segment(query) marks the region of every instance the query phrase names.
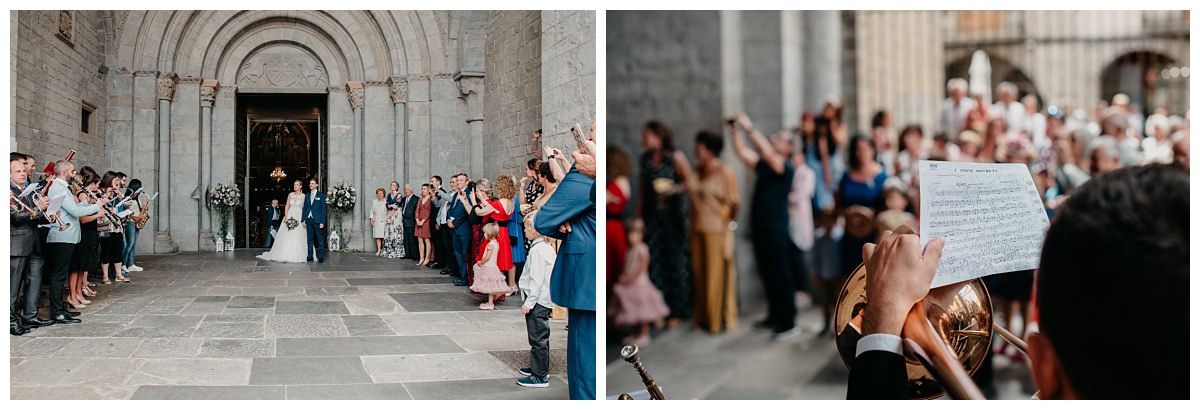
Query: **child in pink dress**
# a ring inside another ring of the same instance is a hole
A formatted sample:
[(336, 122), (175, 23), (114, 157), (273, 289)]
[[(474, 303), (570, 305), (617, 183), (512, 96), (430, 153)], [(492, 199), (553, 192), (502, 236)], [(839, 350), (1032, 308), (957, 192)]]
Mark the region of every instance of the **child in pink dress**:
[(628, 228), (629, 248), (623, 273), (613, 287), (613, 292), (617, 305), (614, 323), (620, 326), (639, 325), (640, 329), (638, 334), (629, 338), (625, 342), (643, 345), (650, 344), (649, 323), (664, 319), (669, 313), (669, 308), (664, 302), (662, 294), (653, 284), (648, 277), (649, 253), (648, 247), (643, 241), (644, 224), (634, 223)]
[(470, 290), (488, 295), (488, 302), (479, 305), (480, 310), (493, 310), (495, 298), (503, 295), (510, 290), (506, 277), (498, 268), (497, 261), (499, 246), (497, 239), (500, 230), (496, 223), (488, 223), (482, 229), (486, 243), (483, 254), (474, 266), (474, 282)]

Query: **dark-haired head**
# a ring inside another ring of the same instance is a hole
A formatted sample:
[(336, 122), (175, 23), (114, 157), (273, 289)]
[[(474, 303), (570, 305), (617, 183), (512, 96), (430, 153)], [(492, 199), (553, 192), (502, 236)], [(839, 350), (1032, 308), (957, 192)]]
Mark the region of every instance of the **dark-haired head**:
[(141, 179), (131, 179), (127, 186), (127, 195), (132, 195), (144, 186), (140, 180)]
[(719, 158), (722, 152), (725, 138), (721, 135), (709, 130), (702, 130), (696, 134), (696, 149), (697, 157), (702, 162), (710, 158)]
[[(1045, 239), (1036, 283), (1040, 334), (1029, 338), (1031, 365), (1043, 398), (1123, 399), (1128, 398), (1182, 399), (1189, 398), (1189, 362), (1185, 359), (1192, 346), (1188, 336), (1190, 303), (1189, 252), (1189, 178), (1187, 172), (1166, 164), (1122, 168), (1096, 176), (1080, 187), (1057, 209)], [(1111, 327), (1115, 323), (1136, 323), (1138, 330), (1097, 337), (1097, 330)], [(1120, 360), (1099, 360), (1120, 354)]]
[(546, 182), (551, 183), (555, 183), (557, 182), (554, 176), (549, 162), (543, 162), (539, 168), (539, 176), (545, 178)]
[(649, 121), (644, 125), (643, 140), (643, 147), (648, 151), (655, 151), (670, 152), (674, 150), (673, 137), (672, 131), (664, 124), (658, 121)]
[(874, 160), (876, 153), (876, 148), (872, 139), (866, 135), (861, 133), (856, 133), (852, 138), (849, 145), (848, 159), (851, 170), (859, 170)]

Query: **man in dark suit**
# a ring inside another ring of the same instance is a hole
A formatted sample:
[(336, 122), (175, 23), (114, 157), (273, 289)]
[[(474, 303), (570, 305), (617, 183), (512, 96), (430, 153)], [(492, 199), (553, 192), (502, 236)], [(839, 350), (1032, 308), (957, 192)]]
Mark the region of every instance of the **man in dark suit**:
[(442, 180), (440, 176), (435, 175), (430, 178), (430, 183), (435, 190), (432, 194), (431, 212), (430, 214), (434, 221), (431, 232), (431, 243), (434, 248), (433, 254), (434, 262), (428, 266), (432, 269), (442, 269), (446, 267), (446, 262), (448, 259), (441, 233), (442, 225), (437, 219), (441, 214), (441, 210), (447, 202), (442, 196), (448, 193), (442, 186)]
[[(31, 328), (49, 325), (50, 321), (38, 319), (36, 312), (43, 272), (44, 262), (37, 226), (48, 222), (40, 210), (48, 206), (48, 201), (44, 196), (40, 203), (35, 203), (30, 196), (19, 198), (27, 184), (26, 155), (18, 153), (10, 153), (10, 192), (14, 202), (20, 202), (25, 208), (18, 206), (15, 211), (10, 206), (10, 334), (14, 336), (23, 335)], [(23, 280), (27, 280), (24, 309), (17, 307)]]
[(282, 220), (282, 211), (279, 207), (277, 199), (272, 199), (270, 206), (266, 209), (265, 216), (265, 220), (267, 223), (268, 232), (266, 244), (266, 247), (270, 248), (281, 224)]
[(304, 227), (307, 231), (307, 260), (312, 261), (315, 252), (318, 263), (323, 263), (325, 258), (325, 240), (323, 230), (325, 226), (327, 211), (327, 197), (325, 193), (319, 190), (317, 180), (312, 178), (309, 182), (310, 191), (305, 199), (302, 214)]
[[(1188, 399), (1190, 392), (1189, 360), (1181, 360), (1191, 349), (1186, 327), (1190, 307), (1189, 280), (1189, 176), (1182, 168), (1163, 164), (1122, 168), (1095, 176), (1055, 209), (1055, 215), (1044, 241), (1036, 281), (1036, 314), (1040, 331), (1027, 336), (1029, 364), (1041, 399)], [(922, 253), (919, 237), (903, 225), (894, 233), (885, 231), (879, 245), (867, 244), (862, 251), (867, 268), (867, 306), (849, 380), (848, 399), (906, 399), (907, 381), (900, 336), (906, 313), (927, 294), (945, 243), (940, 237), (930, 241)], [(1097, 335), (1095, 330), (1109, 328), (1115, 323), (1135, 323), (1142, 331)], [(1100, 360), (1119, 353), (1121, 360)]]
[[(551, 276), (551, 294), (553, 303), (568, 308), (568, 382), (570, 398), (574, 400), (595, 400), (596, 265), (595, 180), (583, 174), (573, 165), (552, 196), (535, 215), (535, 228), (540, 234), (564, 240)], [(581, 162), (576, 153), (577, 163)]]
[(407, 259), (418, 260), (418, 251), (417, 240), (415, 235), (416, 223), (416, 219), (415, 212), (420, 198), (414, 194), (413, 188), (411, 184), (405, 184), (404, 189), (404, 198), (401, 205), (402, 217), (405, 239), (404, 237), (405, 254)]
[(452, 188), (454, 192), (447, 218), (447, 225), (453, 232), (452, 244), (457, 268), (458, 279), (453, 283), (457, 286), (467, 286), (467, 271), (474, 262), (466, 260), (470, 244), (471, 232), (467, 213), (469, 209), (459, 199), (463, 197), (469, 198), (473, 194), (467, 187), (468, 178), (466, 174), (461, 173), (452, 177)]

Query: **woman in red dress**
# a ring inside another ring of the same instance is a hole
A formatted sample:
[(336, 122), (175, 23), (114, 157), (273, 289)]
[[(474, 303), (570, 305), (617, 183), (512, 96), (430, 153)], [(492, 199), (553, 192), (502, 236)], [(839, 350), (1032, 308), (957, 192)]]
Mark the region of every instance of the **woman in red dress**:
[(632, 173), (632, 163), (628, 155), (617, 146), (609, 145), (607, 149), (607, 167), (610, 178), (606, 187), (607, 194), (606, 205), (607, 220), (606, 224), (607, 278), (607, 286), (610, 290), (615, 279), (619, 277), (625, 264), (625, 257), (628, 249), (626, 231), (624, 221), (625, 211), (629, 201), (630, 183), (629, 178)]
[(415, 230), (415, 236), (418, 240), (420, 261), (419, 259), (418, 266), (424, 266), (433, 260), (433, 248), (430, 239), (432, 237), (431, 226), (432, 195), (433, 189), (430, 184), (423, 184), (421, 187), (421, 196), (415, 212), (416, 225)]
[[(499, 199), (492, 199), (490, 186), (486, 186), (487, 197), (481, 197), (480, 203), (481, 207), (476, 209), (476, 214), (485, 217), (484, 223), (495, 222), (499, 225), (500, 233), (497, 239), (499, 250), (496, 257), (498, 269), (506, 273), (508, 283), (510, 290), (507, 294), (512, 294), (516, 290), (514, 265), (511, 246), (507, 226), (508, 221), (514, 209), (513, 199), (516, 193), (516, 183), (515, 178), (509, 175), (501, 175), (496, 178), (495, 196)], [(478, 183), (476, 187), (477, 192), (481, 191)]]

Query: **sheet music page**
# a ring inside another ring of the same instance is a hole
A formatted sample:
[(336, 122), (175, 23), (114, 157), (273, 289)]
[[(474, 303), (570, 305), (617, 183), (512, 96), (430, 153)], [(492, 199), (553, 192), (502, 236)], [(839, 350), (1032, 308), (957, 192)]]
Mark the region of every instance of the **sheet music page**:
[(931, 287), (938, 287), (993, 274), (1032, 269), (1038, 266), (1042, 244), (1049, 221), (1028, 168), (1023, 164), (984, 164), (932, 161), (919, 161), (921, 200), (920, 241), (923, 246), (936, 236), (946, 238), (946, 244)]
[(68, 195), (65, 194), (60, 194), (60, 195), (53, 197), (49, 200), (46, 215), (52, 215), (56, 213), (60, 210), (62, 204)]

